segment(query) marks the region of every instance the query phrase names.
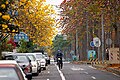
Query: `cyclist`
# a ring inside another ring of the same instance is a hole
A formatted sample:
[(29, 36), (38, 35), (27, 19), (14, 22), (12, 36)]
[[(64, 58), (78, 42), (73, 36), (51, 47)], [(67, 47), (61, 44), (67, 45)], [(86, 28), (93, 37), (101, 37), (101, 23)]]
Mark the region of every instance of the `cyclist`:
[(56, 56), (57, 62), (58, 67), (59, 65), (59, 69), (62, 69), (63, 65), (63, 63), (62, 59), (63, 55), (61, 51), (59, 49)]

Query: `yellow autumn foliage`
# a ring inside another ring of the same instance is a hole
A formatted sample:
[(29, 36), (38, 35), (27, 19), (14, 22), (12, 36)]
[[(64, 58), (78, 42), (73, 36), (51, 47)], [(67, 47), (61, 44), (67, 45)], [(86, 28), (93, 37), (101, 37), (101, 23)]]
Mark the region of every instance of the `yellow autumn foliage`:
[(52, 6), (44, 4), (45, 0), (30, 0), (32, 1), (27, 1), (27, 3), (24, 7), (24, 9), (19, 10), (19, 13), (22, 15), (19, 15), (19, 22), (22, 28), (24, 27), (25, 31), (26, 34), (27, 32), (29, 36), (33, 41), (34, 43), (39, 45), (42, 46), (50, 46), (52, 44), (52, 40), (56, 33), (56, 31), (55, 27), (53, 27), (55, 24), (55, 17), (50, 16), (56, 13), (55, 12)]
[(12, 32), (15, 32), (15, 30), (12, 30)]
[(3, 24), (2, 23), (2, 28), (7, 28), (8, 26), (9, 25)]
[(3, 5), (2, 3), (1, 8), (5, 9), (6, 5), (4, 3)]
[(0, 11), (0, 16), (2, 16), (2, 13)]
[(10, 18), (10, 16), (8, 15), (4, 15), (1, 17), (5, 20), (9, 20)]
[(6, 0), (6, 4), (9, 4), (8, 0), (7, 2)]
[(25, 0), (20, 0), (20, 2), (25, 3), (27, 1)]

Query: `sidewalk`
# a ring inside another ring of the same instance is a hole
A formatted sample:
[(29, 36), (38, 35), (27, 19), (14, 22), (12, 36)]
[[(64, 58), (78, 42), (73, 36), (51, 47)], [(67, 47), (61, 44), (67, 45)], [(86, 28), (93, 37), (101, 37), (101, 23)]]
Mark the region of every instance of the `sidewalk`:
[[(98, 68), (96, 69), (101, 69), (114, 73), (118, 75), (120, 75), (120, 65), (118, 66), (110, 66), (103, 64), (94, 64), (91, 66)], [(114, 64), (113, 63), (113, 65), (114, 65)]]
[(118, 75), (120, 75), (120, 64), (111, 64), (99, 62), (95, 62), (83, 61), (75, 61), (71, 63), (78, 64), (89, 64), (98, 69), (100, 69), (108, 71), (114, 73)]

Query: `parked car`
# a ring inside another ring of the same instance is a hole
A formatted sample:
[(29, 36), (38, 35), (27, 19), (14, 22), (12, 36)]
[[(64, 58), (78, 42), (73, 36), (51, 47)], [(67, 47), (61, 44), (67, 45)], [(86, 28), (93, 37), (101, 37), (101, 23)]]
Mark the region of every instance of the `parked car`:
[(25, 55), (27, 54), (19, 53), (14, 53), (12, 54), (6, 54), (4, 57), (5, 60), (15, 60), (20, 66), (24, 71), (25, 74), (30, 73), (32, 74), (32, 69), (31, 60), (28, 58), (29, 57)]
[(50, 64), (54, 64), (55, 63), (55, 59), (53, 58), (54, 57), (50, 58)]
[(41, 72), (41, 66), (39, 66), (39, 64), (34, 55), (30, 53), (25, 53), (29, 58), (31, 60), (32, 68), (32, 73), (38, 75), (39, 75), (39, 72)]
[(46, 70), (46, 61), (42, 53), (41, 52), (32, 53), (35, 55), (36, 60), (38, 60), (38, 61), (41, 66), (42, 69), (43, 67), (43, 70)]
[(46, 65), (50, 64), (50, 58), (46, 52), (43, 53), (45, 54), (43, 54), (45, 58), (46, 62)]
[(5, 55), (14, 53), (12, 52), (3, 51), (1, 55), (2, 56), (2, 60), (3, 59)]
[(31, 80), (32, 79), (32, 75), (31, 74), (27, 74), (25, 75), (23, 71), (20, 67), (15, 60), (0, 60), (0, 80)]

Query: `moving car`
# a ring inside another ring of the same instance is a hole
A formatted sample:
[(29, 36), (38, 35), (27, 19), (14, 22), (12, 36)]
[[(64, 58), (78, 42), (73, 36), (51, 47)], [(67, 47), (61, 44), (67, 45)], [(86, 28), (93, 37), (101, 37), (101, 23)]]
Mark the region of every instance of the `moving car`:
[(31, 80), (32, 79), (32, 75), (30, 74), (26, 74), (26, 76), (20, 67), (15, 60), (0, 60), (0, 80)]
[(15, 60), (20, 66), (20, 67), (24, 70), (25, 74), (30, 73), (32, 74), (32, 69), (31, 60), (25, 55), (27, 54), (21, 53), (15, 53), (11, 54), (6, 54), (4, 57), (5, 60)]
[(30, 53), (25, 53), (29, 58), (31, 60), (32, 68), (32, 73), (38, 75), (40, 74), (38, 73), (42, 71), (39, 70), (41, 70), (41, 66), (39, 66), (39, 64), (34, 55)]

